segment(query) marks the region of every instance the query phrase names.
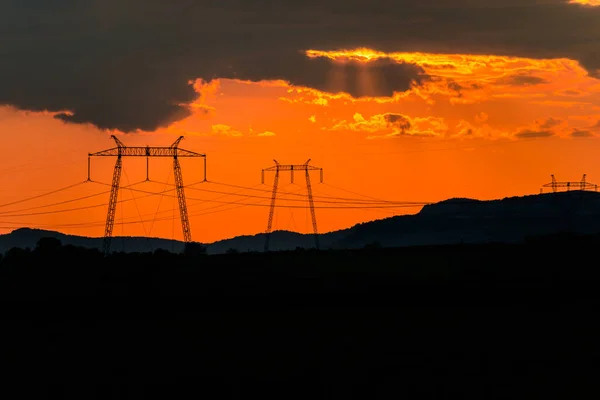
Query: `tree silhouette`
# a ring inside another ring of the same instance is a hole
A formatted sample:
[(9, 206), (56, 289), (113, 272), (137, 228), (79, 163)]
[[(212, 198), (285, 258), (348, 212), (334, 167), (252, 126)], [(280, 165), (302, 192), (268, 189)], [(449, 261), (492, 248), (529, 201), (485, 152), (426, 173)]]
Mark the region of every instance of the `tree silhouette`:
[[(327, 391), (328, 399), (437, 398), (459, 393), (460, 398), (515, 398), (517, 393), (530, 398), (562, 390), (578, 398), (589, 397), (583, 390), (598, 392), (594, 363), (600, 357), (599, 328), (577, 320), (577, 315), (593, 314), (600, 302), (597, 295), (600, 273), (589, 261), (589, 251), (600, 244), (598, 236), (580, 237), (573, 241), (557, 235), (522, 244), (457, 245), (345, 250), (238, 253), (227, 255), (208, 255), (204, 252), (177, 254), (162, 250), (144, 253), (114, 253), (106, 257), (99, 250), (60, 245), (56, 240), (40, 240), (34, 250), (12, 248), (0, 260), (0, 291), (6, 304), (15, 309), (18, 317), (2, 325), (3, 336), (10, 335), (2, 351), (8, 372), (41, 383), (22, 386), (21, 391), (48, 381), (57, 386), (94, 380), (92, 387), (120, 387), (142, 377), (144, 398), (172, 398), (187, 379), (196, 387), (215, 388), (227, 399), (225, 391), (234, 387), (265, 398), (314, 398)], [(31, 368), (39, 354), (53, 356), (51, 368)], [(92, 397), (131, 398), (124, 394), (95, 393)], [(28, 398), (44, 398), (47, 392)], [(58, 389), (55, 397), (65, 398)]]
[(200, 243), (194, 242), (190, 242), (192, 243), (186, 243), (184, 250), (184, 255), (194, 257), (207, 254), (207, 250), (205, 246)]
[(41, 253), (55, 253), (61, 249), (63, 243), (59, 239), (51, 237), (44, 237), (40, 238), (36, 244), (35, 251)]

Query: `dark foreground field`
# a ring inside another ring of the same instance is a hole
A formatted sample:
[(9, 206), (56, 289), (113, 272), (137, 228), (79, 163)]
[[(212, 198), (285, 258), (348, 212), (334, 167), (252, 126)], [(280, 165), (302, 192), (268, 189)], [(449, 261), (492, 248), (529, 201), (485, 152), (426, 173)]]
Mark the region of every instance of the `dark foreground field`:
[(553, 397), (575, 399), (599, 398), (600, 331), (598, 322), (598, 285), (600, 281), (595, 250), (599, 242), (593, 238), (552, 238), (525, 245), (489, 245), (323, 252), (304, 251), (266, 254), (234, 254), (218, 256), (186, 256), (163, 253), (103, 256), (93, 251), (42, 243), (34, 251), (10, 250), (0, 262), (0, 285), (3, 307), (1, 354), (3, 398), (60, 399), (250, 399), (412, 399), (416, 398), (533, 399)]

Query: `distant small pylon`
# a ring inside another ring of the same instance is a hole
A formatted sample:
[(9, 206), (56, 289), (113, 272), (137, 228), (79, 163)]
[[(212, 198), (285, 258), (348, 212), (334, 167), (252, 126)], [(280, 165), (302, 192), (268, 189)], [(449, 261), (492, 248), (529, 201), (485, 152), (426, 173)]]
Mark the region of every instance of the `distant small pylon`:
[(570, 191), (572, 188), (576, 188), (573, 190), (580, 190), (584, 191), (593, 188), (596, 192), (598, 189), (598, 185), (587, 182), (585, 173), (580, 181), (567, 181), (561, 182), (556, 180), (554, 174), (551, 174), (551, 183), (544, 184), (540, 190), (540, 193), (543, 193), (543, 187), (552, 187), (552, 192), (556, 193), (558, 190), (558, 188), (566, 188), (566, 191)]

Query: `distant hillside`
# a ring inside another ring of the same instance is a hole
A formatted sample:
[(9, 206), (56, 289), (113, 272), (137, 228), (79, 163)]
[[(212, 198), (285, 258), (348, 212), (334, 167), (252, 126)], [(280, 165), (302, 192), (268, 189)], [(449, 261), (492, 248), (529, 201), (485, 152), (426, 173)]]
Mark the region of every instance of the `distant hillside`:
[(499, 242), (508, 243), (520, 242), (531, 236), (544, 235), (562, 232), (585, 233), (600, 233), (600, 193), (594, 192), (572, 191), (565, 192), (515, 197), (498, 200), (484, 201), (469, 199), (451, 199), (426, 206), (416, 215), (395, 217), (358, 225), (350, 229), (350, 233), (335, 245), (339, 248), (350, 248), (361, 247), (368, 243), (377, 242), (382, 246), (403, 246), (437, 244)]
[[(600, 193), (594, 192), (572, 191), (484, 201), (469, 199), (451, 199), (426, 206), (417, 214), (393, 217), (356, 225), (347, 229), (319, 235), (321, 248), (357, 248), (373, 244), (389, 247), (436, 244), (498, 242), (511, 243), (523, 241), (528, 237), (562, 232), (585, 233), (600, 233)], [(0, 236), (0, 252), (4, 252), (13, 247), (33, 248), (41, 237), (54, 237), (67, 244), (100, 249), (102, 245), (102, 238), (91, 238), (35, 229), (22, 228)], [(184, 247), (183, 242), (166, 239), (138, 237), (114, 237), (112, 243), (113, 251), (144, 252), (162, 249), (174, 252), (182, 252)], [(232, 249), (242, 252), (249, 251), (262, 251), (265, 238), (262, 234), (241, 236), (206, 244), (209, 254), (224, 253)], [(272, 232), (270, 250), (287, 250), (299, 247), (308, 248), (314, 246), (313, 234), (302, 234), (285, 231)]]
[[(102, 249), (103, 238), (95, 238), (73, 235), (69, 235), (58, 232), (46, 230), (25, 228), (21, 228), (15, 230), (8, 234), (0, 235), (0, 252), (4, 252), (12, 247), (29, 248), (34, 248), (38, 240), (43, 237), (51, 237), (59, 239), (63, 245), (72, 245), (84, 247)], [(138, 252), (147, 252), (162, 249), (174, 252), (179, 252), (183, 251), (184, 246), (183, 242), (173, 240), (158, 238), (134, 237), (112, 237), (111, 248), (115, 251)]]

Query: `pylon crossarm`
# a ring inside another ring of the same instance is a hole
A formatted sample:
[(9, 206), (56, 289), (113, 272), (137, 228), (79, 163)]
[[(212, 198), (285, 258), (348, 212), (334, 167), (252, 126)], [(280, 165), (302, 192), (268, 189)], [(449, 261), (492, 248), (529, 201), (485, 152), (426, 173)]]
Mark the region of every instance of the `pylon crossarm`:
[(278, 169), (281, 171), (304, 171), (308, 170), (310, 171), (317, 170), (321, 170), (321, 168), (310, 165), (300, 164), (290, 164), (286, 165), (280, 164), (281, 165), (272, 166), (264, 169), (264, 171), (275, 171)]
[(120, 151), (120, 156), (146, 157), (148, 156), (155, 157), (205, 157), (207, 155), (176, 147), (137, 146), (135, 147), (117, 147), (93, 153), (89, 153), (89, 156), (118, 156)]

